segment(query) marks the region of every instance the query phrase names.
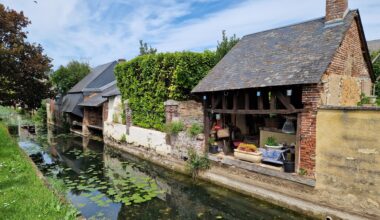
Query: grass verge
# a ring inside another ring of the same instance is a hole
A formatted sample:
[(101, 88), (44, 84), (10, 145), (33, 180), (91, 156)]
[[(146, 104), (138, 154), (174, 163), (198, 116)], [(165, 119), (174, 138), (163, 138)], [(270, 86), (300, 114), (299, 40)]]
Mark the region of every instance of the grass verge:
[(36, 175), (35, 169), (27, 157), (18, 146), (16, 142), (9, 134), (5, 126), (0, 123), (0, 214), (0, 219), (28, 220), (43, 219), (76, 219), (76, 210), (70, 205), (63, 202), (50, 190), (44, 184), (43, 180)]

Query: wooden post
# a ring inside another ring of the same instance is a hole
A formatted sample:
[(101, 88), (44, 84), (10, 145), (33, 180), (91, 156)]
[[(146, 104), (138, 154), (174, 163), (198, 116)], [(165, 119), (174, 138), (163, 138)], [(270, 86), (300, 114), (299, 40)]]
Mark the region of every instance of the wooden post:
[(227, 102), (226, 97), (223, 93), (222, 96), (222, 109), (226, 110), (227, 108)]
[(250, 106), (250, 98), (249, 93), (247, 90), (245, 93), (245, 110), (249, 110)]
[(208, 105), (207, 106), (208, 101), (207, 98), (209, 98), (205, 95), (203, 96), (203, 100), (204, 118), (204, 124), (205, 146), (204, 152), (206, 153), (210, 152), (209, 151), (208, 143), (210, 134), (210, 123), (209, 112), (207, 111)]
[(297, 125), (296, 138), (295, 155), (295, 171), (298, 173), (300, 166), (299, 168), (300, 161), (300, 157), (301, 139), (301, 118), (303, 117), (301, 117), (303, 113), (298, 113), (297, 116)]
[(276, 96), (274, 92), (272, 90), (270, 100), (270, 108), (271, 110), (275, 110), (276, 108)]

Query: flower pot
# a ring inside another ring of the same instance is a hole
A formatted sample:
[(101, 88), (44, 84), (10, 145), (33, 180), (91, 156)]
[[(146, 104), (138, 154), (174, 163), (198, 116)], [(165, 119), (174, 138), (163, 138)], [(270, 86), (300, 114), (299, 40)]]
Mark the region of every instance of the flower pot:
[(368, 96), (369, 100), (369, 104), (374, 104), (372, 105), (376, 104), (377, 98), (377, 96)]
[(249, 152), (241, 151), (236, 149), (234, 152), (234, 154), (235, 158), (246, 161), (256, 163), (260, 163), (262, 158), (262, 153), (260, 152)]
[(280, 149), (284, 146), (282, 144), (274, 146), (268, 145), (265, 144), (266, 149), (267, 148), (274, 149)]
[(217, 154), (219, 152), (218, 147), (219, 149), (218, 145), (210, 145), (209, 148), (209, 153), (213, 154)]
[(295, 171), (295, 162), (291, 161), (284, 161), (283, 164), (284, 172), (289, 173), (294, 173)]

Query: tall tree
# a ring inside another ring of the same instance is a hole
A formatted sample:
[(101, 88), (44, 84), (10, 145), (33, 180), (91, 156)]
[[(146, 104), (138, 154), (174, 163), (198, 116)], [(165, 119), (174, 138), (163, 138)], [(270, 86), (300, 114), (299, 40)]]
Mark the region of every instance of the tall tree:
[(142, 41), (144, 40), (141, 40), (139, 41), (140, 45), (139, 49), (140, 51), (140, 56), (142, 55), (151, 54), (155, 54), (157, 53), (157, 49), (156, 48), (152, 48), (151, 45), (147, 46), (149, 45), (145, 42)]
[(48, 73), (51, 68), (51, 59), (44, 54), (41, 45), (27, 42), (27, 32), (23, 30), (31, 23), (26, 16), (21, 12), (17, 12), (8, 8), (0, 3), (0, 105), (14, 105), (19, 104), (22, 108), (34, 109), (40, 106), (41, 100), (51, 95)]
[(240, 39), (236, 37), (235, 33), (232, 37), (228, 37), (225, 30), (223, 30), (222, 33), (222, 40), (220, 43), (218, 40), (218, 43), (216, 53), (216, 63), (220, 61), (234, 46), (238, 43)]
[(51, 74), (50, 78), (52, 83), (55, 87), (58, 93), (65, 94), (76, 84), (83, 78), (88, 74), (90, 73), (90, 67), (88, 63), (82, 63), (78, 61), (72, 61), (67, 64), (67, 66), (60, 66), (56, 71)]

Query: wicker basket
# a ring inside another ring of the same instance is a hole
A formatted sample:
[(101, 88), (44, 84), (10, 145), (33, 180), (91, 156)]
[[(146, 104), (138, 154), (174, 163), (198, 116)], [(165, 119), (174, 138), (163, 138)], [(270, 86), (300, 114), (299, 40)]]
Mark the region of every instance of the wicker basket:
[(262, 158), (262, 153), (260, 152), (249, 152), (241, 151), (236, 149), (234, 152), (234, 154), (235, 158), (246, 161), (256, 163), (260, 163)]

